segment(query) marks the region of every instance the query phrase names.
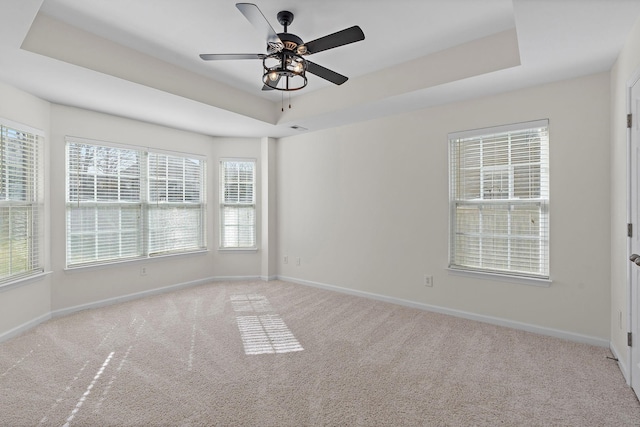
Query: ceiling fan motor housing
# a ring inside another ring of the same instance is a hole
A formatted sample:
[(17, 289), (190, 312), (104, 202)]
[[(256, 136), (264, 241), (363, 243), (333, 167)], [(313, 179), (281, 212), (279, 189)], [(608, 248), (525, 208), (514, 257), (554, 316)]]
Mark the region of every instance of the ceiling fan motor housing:
[(284, 45), (284, 49), (292, 51), (297, 53), (297, 47), (303, 45), (303, 40), (299, 37), (294, 34), (290, 33), (279, 33), (278, 36)]

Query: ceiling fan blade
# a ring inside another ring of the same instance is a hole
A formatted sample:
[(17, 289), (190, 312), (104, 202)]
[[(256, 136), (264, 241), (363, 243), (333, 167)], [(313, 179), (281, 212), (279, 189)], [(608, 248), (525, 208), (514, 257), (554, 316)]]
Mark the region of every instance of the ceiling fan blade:
[(345, 76), (331, 70), (312, 62), (307, 60), (307, 72), (311, 73), (331, 82), (337, 85), (340, 85), (344, 83), (349, 79)]
[(237, 3), (236, 6), (245, 17), (261, 35), (265, 39), (270, 50), (281, 51), (284, 45), (272, 27), (257, 6), (251, 3)]
[(359, 41), (364, 40), (365, 37), (363, 32), (359, 26), (354, 26), (344, 30), (331, 34), (309, 42), (305, 43), (306, 51), (307, 54), (312, 54)]
[(254, 59), (262, 59), (267, 55), (261, 54), (199, 54), (200, 58), (204, 60), (233, 60)]

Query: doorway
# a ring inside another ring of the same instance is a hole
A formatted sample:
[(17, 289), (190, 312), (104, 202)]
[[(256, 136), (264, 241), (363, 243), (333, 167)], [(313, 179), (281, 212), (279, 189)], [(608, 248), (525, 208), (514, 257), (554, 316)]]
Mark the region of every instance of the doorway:
[[(630, 169), (629, 174), (630, 185), (629, 206), (630, 222), (633, 228), (630, 240), (630, 254), (640, 254), (640, 114), (640, 76), (631, 84), (629, 92), (629, 113), (631, 114), (629, 138)], [(629, 290), (630, 331), (634, 341), (630, 349), (630, 377), (631, 385), (636, 394), (640, 398), (640, 297), (640, 257), (637, 262), (632, 262), (629, 277)]]

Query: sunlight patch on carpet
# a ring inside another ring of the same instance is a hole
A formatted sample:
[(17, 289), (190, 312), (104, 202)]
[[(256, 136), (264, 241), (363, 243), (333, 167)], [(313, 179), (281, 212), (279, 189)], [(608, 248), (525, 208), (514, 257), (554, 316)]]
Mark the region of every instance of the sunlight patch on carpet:
[[(84, 364), (79, 370), (71, 381), (62, 392), (62, 394), (56, 398), (55, 402), (51, 406), (50, 411), (55, 410), (57, 406), (61, 404), (64, 400), (63, 396), (72, 390), (72, 386), (80, 377), (89, 364), (89, 359)], [(41, 419), (40, 424), (46, 424), (49, 420), (46, 415)]]
[(277, 315), (271, 315), (251, 316), (238, 316), (237, 321), (245, 351), (247, 355), (283, 353), (302, 351), (302, 347), (281, 318)]
[[(285, 353), (305, 350), (300, 344), (279, 315), (275, 314), (247, 315), (237, 315), (236, 318), (242, 341), (246, 355)], [(265, 296), (257, 294), (239, 294), (230, 296), (233, 309), (238, 313), (265, 313), (274, 310)]]
[(77, 413), (83, 405), (91, 391), (95, 385), (102, 375), (104, 371), (110, 362), (115, 352), (111, 352), (102, 365), (87, 388), (85, 392), (79, 400), (70, 415), (67, 419), (63, 427), (69, 426), (71, 422), (75, 417)]
[(197, 316), (199, 301), (194, 304), (194, 313), (193, 311), (194, 318), (192, 326), (191, 340), (189, 353), (188, 358), (188, 371), (192, 371), (193, 367), (193, 362), (196, 344), (197, 322), (198, 317)]
[(230, 297), (233, 309), (237, 312), (265, 312), (272, 311), (271, 305), (265, 296), (260, 295), (256, 294), (248, 294), (246, 295), (233, 295)]
[(0, 375), (0, 377), (4, 377), (5, 376), (11, 371), (16, 368), (26, 359), (34, 353), (34, 350), (32, 349), (23, 357), (17, 361), (14, 365), (10, 367), (4, 372)]

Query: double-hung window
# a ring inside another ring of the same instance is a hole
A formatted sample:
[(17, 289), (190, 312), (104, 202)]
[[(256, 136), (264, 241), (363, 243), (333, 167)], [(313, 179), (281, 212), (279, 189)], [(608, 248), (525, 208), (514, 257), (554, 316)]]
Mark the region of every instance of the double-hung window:
[(195, 157), (171, 155), (161, 153), (152, 152), (148, 154), (148, 178), (149, 201), (148, 208), (148, 251), (150, 255), (166, 253), (170, 252), (196, 250), (205, 248), (205, 224), (206, 224), (204, 199), (205, 195), (204, 160)]
[(538, 121), (449, 134), (450, 180), (450, 249), (449, 260), (450, 268), (545, 279), (549, 279), (549, 153), (548, 120)]
[(67, 241), (66, 249), (67, 267), (106, 263), (153, 256), (202, 250), (206, 249), (205, 159), (198, 156), (179, 153), (170, 153), (130, 146), (122, 146), (67, 137), (67, 199), (66, 203)]
[(39, 131), (27, 128), (21, 125), (0, 122), (0, 285), (9, 282), (40, 273), (44, 271), (42, 250), (43, 240), (43, 213), (42, 166), (43, 134)]
[(256, 164), (255, 160), (239, 159), (223, 159), (220, 163), (220, 249), (256, 249), (256, 235), (255, 174)]

